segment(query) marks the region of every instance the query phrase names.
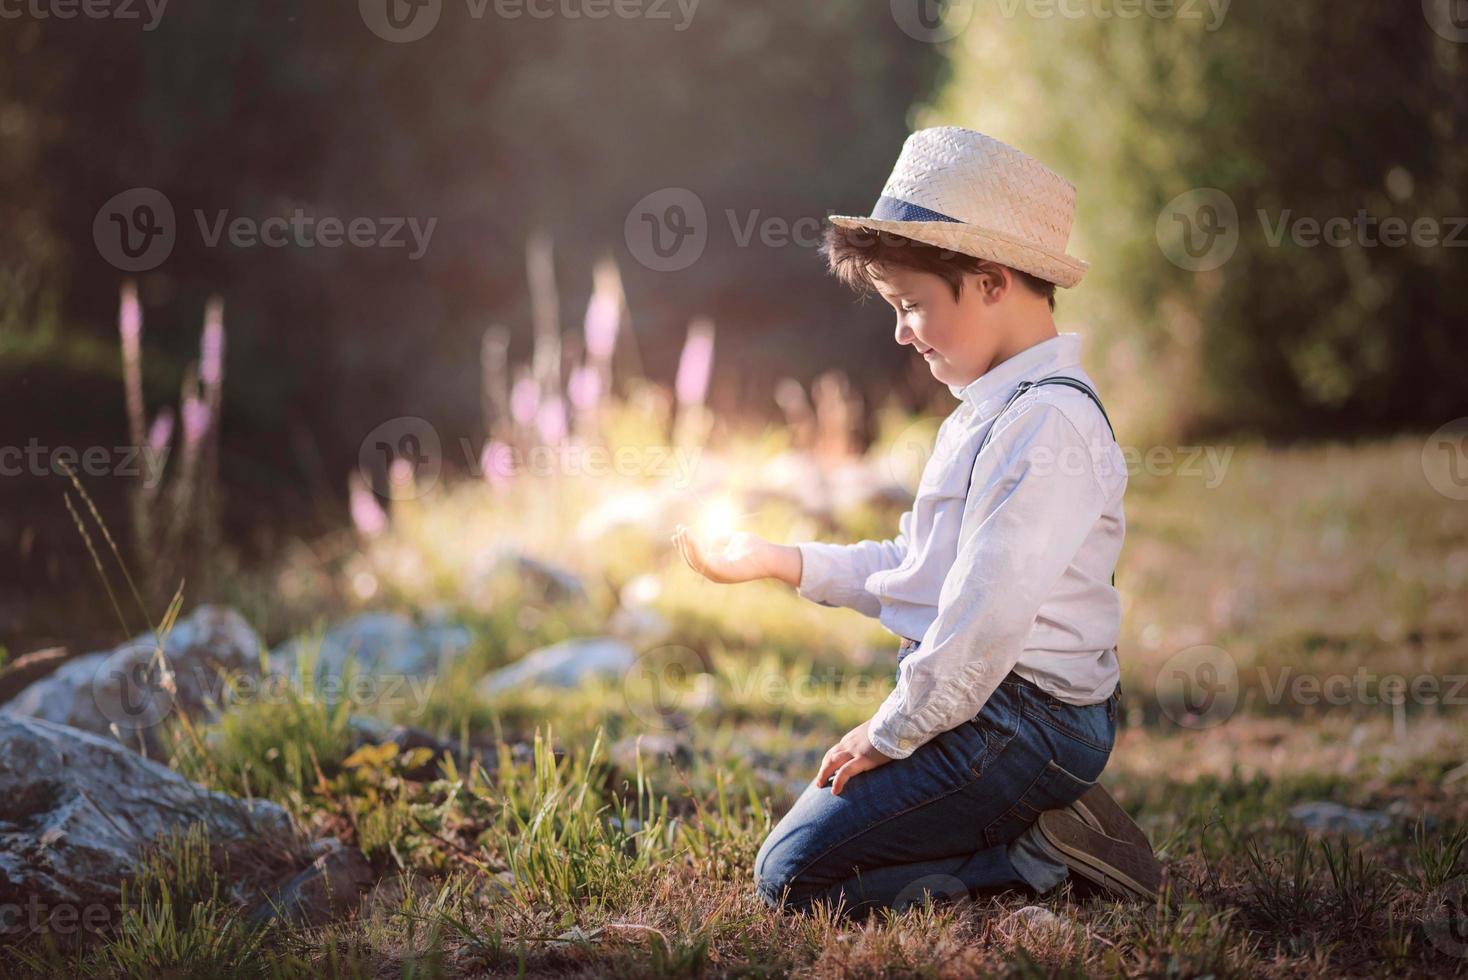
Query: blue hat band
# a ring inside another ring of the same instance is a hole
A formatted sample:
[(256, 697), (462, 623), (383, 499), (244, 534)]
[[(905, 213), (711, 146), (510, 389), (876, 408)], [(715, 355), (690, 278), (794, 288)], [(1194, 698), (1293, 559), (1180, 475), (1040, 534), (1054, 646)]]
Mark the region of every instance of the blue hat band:
[(913, 222), (934, 221), (961, 223), (957, 218), (896, 198), (884, 195), (879, 198), (870, 215), (872, 219)]

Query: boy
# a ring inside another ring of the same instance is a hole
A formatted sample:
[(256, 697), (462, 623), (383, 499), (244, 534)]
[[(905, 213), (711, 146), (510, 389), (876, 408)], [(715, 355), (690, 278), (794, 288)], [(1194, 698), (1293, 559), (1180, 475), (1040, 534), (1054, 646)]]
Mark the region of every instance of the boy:
[(871, 718), (828, 750), (815, 779), (764, 842), (756, 862), (757, 888), (770, 905), (802, 909), (821, 899), (856, 914), (922, 899), (1017, 887), (1047, 892), (1072, 872), (1124, 896), (1156, 898), (1162, 873), (1143, 833), (1095, 781), (1109, 757), (1116, 731), (1120, 602), (1111, 581), (1123, 538), (1126, 466), (1099, 400), (1079, 364), (1079, 336), (1057, 333), (1052, 316), (1055, 288), (1075, 286), (1088, 266), (1066, 253), (1076, 191), (1068, 182), (1017, 150), (972, 130), (943, 126), (910, 135), (870, 217), (833, 217), (822, 250), (834, 275), (861, 292), (875, 291), (894, 308), (896, 343), (911, 347), (960, 401), (942, 425), (897, 538), (840, 546), (814, 542), (784, 547), (742, 533), (716, 555), (680, 524), (673, 539), (690, 566), (717, 583), (776, 577), (819, 604), (857, 608), (900, 636), (897, 687)]

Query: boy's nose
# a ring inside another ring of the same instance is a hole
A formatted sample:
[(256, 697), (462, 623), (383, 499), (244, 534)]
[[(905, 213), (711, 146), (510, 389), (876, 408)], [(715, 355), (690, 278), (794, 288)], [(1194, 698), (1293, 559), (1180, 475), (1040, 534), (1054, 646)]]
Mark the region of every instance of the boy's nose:
[(905, 324), (900, 318), (896, 323), (895, 332), (895, 337), (896, 341), (899, 345), (912, 343), (915, 337), (914, 332), (909, 328)]

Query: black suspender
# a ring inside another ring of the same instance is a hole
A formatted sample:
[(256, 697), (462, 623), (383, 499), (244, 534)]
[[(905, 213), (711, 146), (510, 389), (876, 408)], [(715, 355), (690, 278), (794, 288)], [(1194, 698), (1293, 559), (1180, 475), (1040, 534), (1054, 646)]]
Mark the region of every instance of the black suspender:
[(1021, 381), (998, 413), (987, 431), (980, 445), (979, 452), (986, 446), (1001, 419), (1015, 401), (1029, 389), (1045, 385), (1060, 385), (1081, 391), (1089, 397), (1101, 412), (1115, 440), (1115, 431), (1097, 394), (1085, 383), (1071, 377), (1058, 375), (1043, 378), (1036, 381)]
[[(1036, 381), (1021, 381), (994, 418), (980, 445), (979, 454), (983, 451), (1002, 418), (1014, 402), (1028, 390), (1045, 385), (1060, 385), (1081, 391), (1089, 397), (1101, 412), (1115, 440), (1115, 431), (1097, 394), (1087, 385), (1077, 379), (1066, 376), (1057, 375), (1042, 378)], [(971, 489), (973, 468), (971, 466), (969, 483)], [(1111, 585), (1115, 586), (1115, 573), (1113, 572)], [(977, 465), (978, 459), (977, 454), (973, 466)]]

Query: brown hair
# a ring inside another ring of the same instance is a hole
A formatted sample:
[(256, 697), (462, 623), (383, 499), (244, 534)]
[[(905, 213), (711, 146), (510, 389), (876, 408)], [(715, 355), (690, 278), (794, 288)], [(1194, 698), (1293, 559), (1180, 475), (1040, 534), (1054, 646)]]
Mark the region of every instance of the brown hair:
[[(863, 228), (847, 228), (831, 225), (826, 228), (820, 252), (827, 260), (829, 271), (840, 281), (862, 295), (875, 293), (871, 277), (882, 267), (898, 267), (937, 275), (946, 281), (957, 301), (964, 275), (978, 272), (985, 264), (1002, 265), (952, 250), (926, 244), (894, 233)], [(1055, 284), (1020, 270), (1004, 265), (1028, 290), (1047, 301), (1051, 311), (1055, 309)]]

